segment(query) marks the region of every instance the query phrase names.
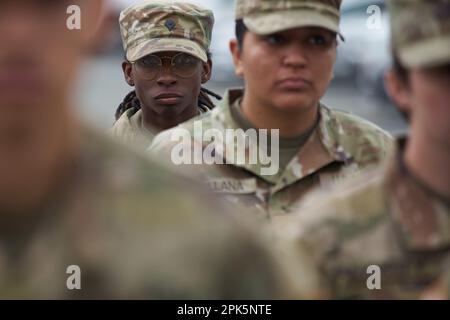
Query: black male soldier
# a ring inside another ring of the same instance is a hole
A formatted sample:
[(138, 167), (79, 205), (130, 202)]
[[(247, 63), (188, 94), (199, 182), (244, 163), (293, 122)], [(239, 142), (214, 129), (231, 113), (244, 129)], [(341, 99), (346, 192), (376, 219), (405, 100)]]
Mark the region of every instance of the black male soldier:
[(212, 66), (210, 47), (214, 22), (214, 16), (212, 11), (201, 6), (186, 2), (174, 1), (150, 0), (152, 1), (141, 1), (123, 10), (119, 19), (123, 44), (126, 54), (126, 60), (121, 64), (126, 82), (135, 89), (127, 95), (116, 111), (116, 121), (109, 134), (127, 143), (145, 149), (149, 147), (154, 136), (161, 131), (166, 130), (214, 108), (214, 104), (208, 95), (218, 96), (201, 86), (211, 78)]

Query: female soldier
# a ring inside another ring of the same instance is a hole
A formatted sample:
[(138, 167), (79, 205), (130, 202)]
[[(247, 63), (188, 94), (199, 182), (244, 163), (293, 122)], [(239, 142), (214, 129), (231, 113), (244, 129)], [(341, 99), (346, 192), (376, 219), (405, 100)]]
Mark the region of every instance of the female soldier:
[[(320, 102), (333, 76), (333, 68), (336, 57), (341, 0), (292, 0), (280, 1), (236, 0), (236, 38), (229, 43), (234, 62), (236, 74), (244, 78), (245, 90), (229, 90), (225, 98), (215, 110), (198, 120), (204, 131), (211, 129), (222, 132), (233, 130), (241, 141), (249, 137), (255, 147), (245, 154), (271, 154), (270, 168), (263, 158), (243, 161), (235, 158), (232, 139), (222, 147), (215, 141), (214, 158), (219, 159), (217, 168), (219, 172), (207, 173), (208, 182), (214, 190), (256, 208), (261, 208), (265, 217), (274, 217), (289, 213), (293, 205), (316, 186), (331, 184), (344, 177), (381, 161), (392, 142), (389, 134), (367, 121), (352, 115), (330, 109)], [(239, 132), (272, 132), (279, 129), (279, 148), (272, 148), (271, 144), (258, 146), (262, 140), (252, 139), (250, 134), (245, 137)], [(152, 147), (154, 151), (174, 150), (172, 136), (176, 128), (155, 137)], [(196, 120), (182, 125), (192, 134), (194, 144), (200, 135), (194, 133)], [(183, 145), (189, 148), (191, 141)]]

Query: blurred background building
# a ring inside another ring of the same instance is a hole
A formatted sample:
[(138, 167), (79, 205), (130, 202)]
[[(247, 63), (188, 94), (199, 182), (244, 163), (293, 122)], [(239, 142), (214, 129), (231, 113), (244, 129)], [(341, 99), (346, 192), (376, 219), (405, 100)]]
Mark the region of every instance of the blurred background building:
[[(342, 10), (342, 29), (346, 42), (340, 42), (338, 49), (338, 58), (335, 68), (335, 77), (329, 90), (323, 101), (327, 105), (336, 109), (345, 110), (369, 119), (394, 134), (407, 132), (407, 125), (387, 97), (383, 83), (383, 72), (390, 66), (389, 37), (389, 17), (383, 0), (344, 0)], [(75, 93), (75, 99), (82, 102), (79, 111), (82, 117), (100, 129), (106, 129), (113, 125), (115, 109), (127, 93), (133, 89), (124, 82), (121, 65), (124, 55), (117, 21), (120, 11), (137, 0), (107, 0), (106, 19), (100, 33), (101, 45), (93, 49), (92, 57), (84, 65)], [(222, 95), (226, 88), (241, 86), (243, 82), (235, 76), (232, 61), (228, 49), (228, 40), (234, 37), (234, 0), (192, 0), (213, 10), (216, 18), (212, 47), (213, 59), (213, 77), (206, 87)]]

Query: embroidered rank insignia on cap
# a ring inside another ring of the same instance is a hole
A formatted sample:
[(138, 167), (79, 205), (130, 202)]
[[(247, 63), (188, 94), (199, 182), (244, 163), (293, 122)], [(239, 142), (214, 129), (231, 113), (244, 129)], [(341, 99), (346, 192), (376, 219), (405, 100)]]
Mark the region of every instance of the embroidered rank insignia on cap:
[(168, 19), (165, 23), (166, 28), (170, 31), (171, 31), (175, 28), (176, 24), (176, 22), (172, 19)]

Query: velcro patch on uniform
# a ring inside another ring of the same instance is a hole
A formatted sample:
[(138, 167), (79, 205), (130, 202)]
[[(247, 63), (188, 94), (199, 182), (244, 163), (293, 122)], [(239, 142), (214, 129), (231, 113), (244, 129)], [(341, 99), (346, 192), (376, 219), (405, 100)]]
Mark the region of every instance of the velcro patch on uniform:
[(222, 178), (217, 179), (210, 179), (207, 183), (210, 189), (211, 189), (215, 192), (223, 193), (244, 194), (248, 194), (255, 193), (257, 189), (256, 179), (252, 178), (246, 179), (238, 179)]

